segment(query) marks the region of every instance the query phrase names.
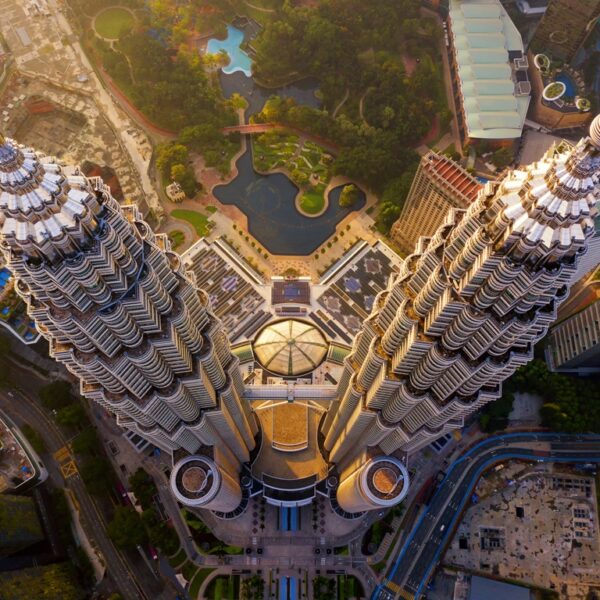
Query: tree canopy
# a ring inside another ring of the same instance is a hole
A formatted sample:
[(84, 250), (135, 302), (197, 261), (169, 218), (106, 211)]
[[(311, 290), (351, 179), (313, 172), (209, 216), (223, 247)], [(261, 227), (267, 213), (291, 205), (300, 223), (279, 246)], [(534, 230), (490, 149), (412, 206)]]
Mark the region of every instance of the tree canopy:
[(133, 549), (147, 541), (147, 535), (140, 515), (131, 507), (118, 506), (115, 510), (113, 518), (107, 526), (107, 531), (109, 536), (116, 546), (123, 549)]

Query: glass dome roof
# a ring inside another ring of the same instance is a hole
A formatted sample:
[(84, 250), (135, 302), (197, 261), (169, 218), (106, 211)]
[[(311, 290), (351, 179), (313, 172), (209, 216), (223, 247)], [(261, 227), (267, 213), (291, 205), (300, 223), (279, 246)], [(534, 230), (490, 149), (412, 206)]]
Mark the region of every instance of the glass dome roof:
[(296, 376), (310, 372), (322, 363), (328, 353), (328, 344), (323, 335), (317, 328), (306, 322), (291, 319), (280, 321), (270, 324), (261, 331), (256, 338), (253, 345), (255, 357), (264, 368), (273, 373), (285, 376)]

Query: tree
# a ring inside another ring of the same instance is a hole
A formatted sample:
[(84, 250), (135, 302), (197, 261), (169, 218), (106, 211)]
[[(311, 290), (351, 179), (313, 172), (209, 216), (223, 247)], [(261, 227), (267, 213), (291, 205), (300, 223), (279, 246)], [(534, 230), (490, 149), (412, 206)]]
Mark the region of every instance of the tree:
[(182, 144), (170, 143), (168, 144), (160, 145), (157, 149), (157, 158), (156, 163), (159, 170), (164, 178), (171, 176), (171, 170), (173, 166), (178, 164), (182, 165), (186, 165), (189, 157), (187, 148)]
[(510, 149), (502, 147), (498, 149), (493, 153), (492, 157), (492, 161), (496, 167), (501, 168), (501, 169), (507, 167), (514, 159), (513, 154)]
[(44, 441), (39, 432), (32, 427), (28, 424), (24, 424), (21, 428), (22, 433), (23, 433), (35, 451), (40, 454), (46, 451), (46, 447)]
[(147, 534), (140, 515), (131, 507), (118, 506), (115, 510), (113, 518), (106, 528), (109, 536), (116, 546), (122, 549), (133, 549), (147, 541)]
[(83, 425), (87, 422), (87, 415), (82, 405), (78, 402), (74, 402), (58, 410), (55, 418), (58, 423), (64, 426), (74, 428)]
[(242, 580), (240, 589), (241, 593), (241, 600), (262, 600), (264, 597), (264, 593), (265, 583), (263, 579), (260, 575), (255, 575), (247, 579)]
[(171, 178), (179, 184), (188, 198), (192, 198), (195, 194), (197, 188), (197, 184), (194, 173), (192, 169), (181, 164), (176, 164), (171, 167)]
[(74, 437), (72, 444), (72, 449), (75, 454), (90, 455), (95, 454), (101, 447), (95, 428), (89, 427)]
[(49, 410), (58, 410), (65, 407), (73, 402), (73, 398), (71, 394), (71, 385), (64, 381), (55, 381), (41, 388), (39, 392), (39, 395), (42, 405)]
[(155, 546), (162, 550), (165, 554), (170, 555), (176, 552), (180, 545), (179, 537), (175, 531), (159, 518), (157, 511), (151, 508), (142, 512), (142, 520), (146, 528), (150, 542)]
[(100, 496), (105, 494), (110, 490), (114, 483), (114, 473), (110, 464), (106, 458), (98, 456), (87, 458), (80, 468), (80, 474), (89, 492), (94, 495)]
[(345, 185), (340, 194), (339, 203), (341, 207), (348, 207), (352, 206), (357, 203), (360, 197), (360, 192), (358, 188), (353, 184)]
[(157, 493), (157, 489), (153, 479), (151, 477), (141, 466), (129, 478), (129, 483), (136, 498), (144, 510), (148, 508), (152, 505), (153, 498)]

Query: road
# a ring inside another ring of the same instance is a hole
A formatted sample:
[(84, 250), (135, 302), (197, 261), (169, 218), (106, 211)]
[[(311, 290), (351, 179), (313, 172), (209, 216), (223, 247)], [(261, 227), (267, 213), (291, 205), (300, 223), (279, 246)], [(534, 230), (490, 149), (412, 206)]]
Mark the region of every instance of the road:
[[(486, 439), (471, 449), (452, 464), (430, 503), (423, 512), (405, 543), (399, 549), (398, 556), (389, 569), (382, 583), (373, 591), (372, 600), (391, 600), (395, 598), (417, 599), (422, 596), (465, 506), (469, 500), (474, 487), (483, 472), (494, 464), (507, 459), (517, 459), (542, 462), (600, 462), (600, 435), (577, 435), (542, 433), (515, 433)], [(543, 453), (538, 449), (543, 444), (549, 449)], [(534, 449), (526, 445), (538, 445)]]
[[(64, 487), (72, 492), (78, 506), (82, 525), (91, 541), (95, 543), (105, 562), (107, 569), (107, 575), (117, 590), (128, 600), (139, 600), (151, 598), (138, 584), (130, 569), (105, 532), (106, 524), (95, 503), (87, 491), (78, 473), (64, 481), (53, 460), (45, 462), (51, 478), (60, 487)], [(48, 415), (28, 393), (13, 388), (10, 392), (14, 397), (9, 397), (8, 392), (0, 391), (0, 408), (10, 416), (17, 424), (28, 423), (41, 434), (50, 455), (64, 447), (67, 442), (62, 433)], [(31, 379), (31, 375), (25, 374), (19, 378), (22, 384)], [(16, 371), (17, 366), (10, 369)]]

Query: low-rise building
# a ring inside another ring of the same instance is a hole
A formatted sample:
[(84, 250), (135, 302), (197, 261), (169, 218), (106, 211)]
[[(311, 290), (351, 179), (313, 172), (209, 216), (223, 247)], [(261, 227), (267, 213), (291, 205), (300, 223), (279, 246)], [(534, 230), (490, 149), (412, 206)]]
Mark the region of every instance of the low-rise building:
[(450, 67), (460, 135), (463, 142), (485, 140), (500, 143), (516, 139), (521, 135), (529, 104), (531, 87), (528, 78), (528, 61), (520, 34), (499, 0), (451, 0), (449, 14), (450, 43), (449, 48)]

